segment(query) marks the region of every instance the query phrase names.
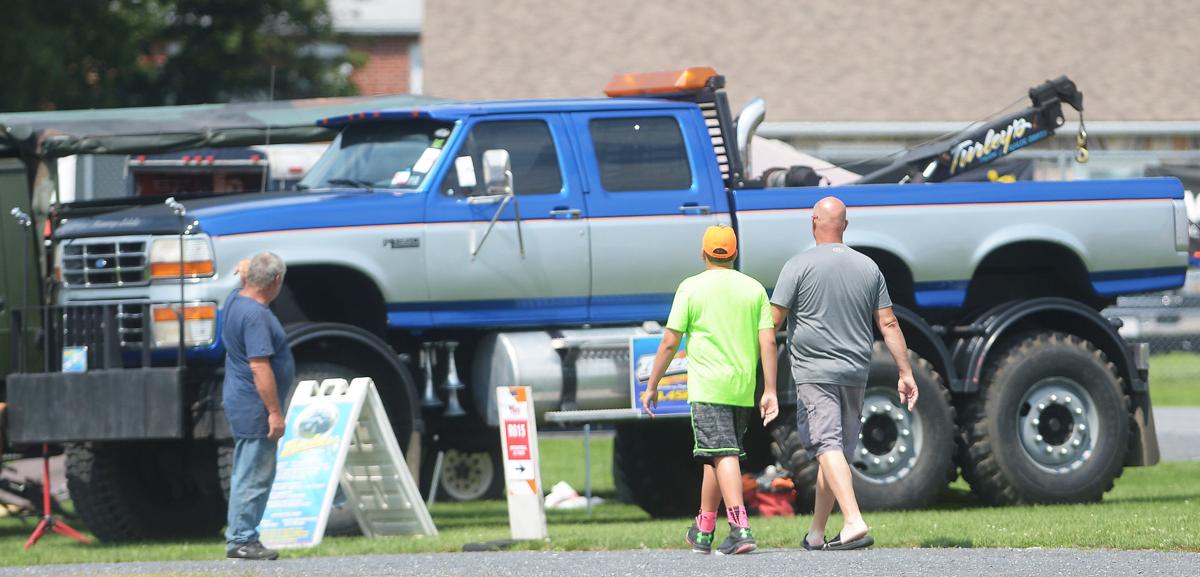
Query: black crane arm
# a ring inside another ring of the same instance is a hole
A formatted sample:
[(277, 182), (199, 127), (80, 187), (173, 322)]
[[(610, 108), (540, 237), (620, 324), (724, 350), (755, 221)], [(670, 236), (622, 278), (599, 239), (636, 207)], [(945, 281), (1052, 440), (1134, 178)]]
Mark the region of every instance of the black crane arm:
[(918, 182), (939, 182), (970, 169), (992, 162), (1036, 142), (1046, 139), (1065, 123), (1061, 104), (1066, 103), (1080, 113), (1080, 127), (1077, 160), (1087, 162), (1086, 133), (1083, 128), (1083, 94), (1069, 78), (1064, 75), (1031, 88), (1029, 94), (1032, 106), (976, 128), (972, 128), (918, 147), (908, 151), (891, 164), (861, 177), (855, 184)]

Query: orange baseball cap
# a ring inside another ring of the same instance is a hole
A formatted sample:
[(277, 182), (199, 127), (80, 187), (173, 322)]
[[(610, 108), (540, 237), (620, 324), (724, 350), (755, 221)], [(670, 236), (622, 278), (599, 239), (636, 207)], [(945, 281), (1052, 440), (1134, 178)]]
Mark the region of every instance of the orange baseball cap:
[(723, 225), (715, 225), (707, 228), (703, 238), (703, 252), (713, 258), (724, 260), (736, 256), (737, 252), (737, 240), (735, 232), (731, 227)]

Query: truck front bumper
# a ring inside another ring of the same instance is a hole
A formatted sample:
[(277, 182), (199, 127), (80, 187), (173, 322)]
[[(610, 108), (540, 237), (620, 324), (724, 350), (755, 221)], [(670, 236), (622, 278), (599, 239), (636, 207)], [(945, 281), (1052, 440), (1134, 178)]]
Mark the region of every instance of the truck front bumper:
[(7, 378), (8, 428), (10, 442), (17, 444), (30, 443), (170, 439), (179, 439), (185, 436), (186, 427), (183, 370), (177, 367), (101, 370), (78, 373), (34, 373), (12, 374)]

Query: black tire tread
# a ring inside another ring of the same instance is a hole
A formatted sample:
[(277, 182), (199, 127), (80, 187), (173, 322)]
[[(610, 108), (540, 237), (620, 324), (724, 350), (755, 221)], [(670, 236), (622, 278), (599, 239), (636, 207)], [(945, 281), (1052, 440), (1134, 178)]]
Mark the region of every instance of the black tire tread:
[[(963, 476), (976, 494), (986, 502), (993, 505), (1016, 505), (1029, 503), (1003, 473), (996, 459), (988, 429), (990, 424), (985, 413), (985, 408), (990, 395), (996, 392), (985, 388), (978, 394), (967, 398), (962, 405), (960, 428), (959, 461)], [(1130, 411), (1131, 401), (1126, 384), (1106, 354), (1089, 341), (1075, 335), (1056, 331), (1036, 331), (1017, 335), (1011, 341), (1008, 349), (985, 367), (982, 383), (1000, 381), (1017, 365), (1016, 361), (1037, 349), (1064, 345), (1081, 349), (1108, 371), (1121, 387), (1124, 411), (1130, 414), (1130, 426), (1136, 431), (1136, 424)], [(1098, 494), (1082, 496), (1081, 501), (1093, 501), (1101, 499), (1103, 494), (1112, 489), (1114, 482), (1123, 472), (1123, 466)]]

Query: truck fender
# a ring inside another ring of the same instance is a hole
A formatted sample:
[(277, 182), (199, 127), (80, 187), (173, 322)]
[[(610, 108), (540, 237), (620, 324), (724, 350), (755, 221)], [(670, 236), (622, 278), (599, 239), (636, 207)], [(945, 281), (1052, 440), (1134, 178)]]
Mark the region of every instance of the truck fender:
[(1056, 297), (1046, 297), (1027, 300), (1002, 303), (980, 315), (969, 325), (955, 328), (955, 333), (962, 337), (955, 343), (953, 356), (957, 369), (962, 376), (962, 386), (954, 392), (977, 393), (984, 366), (990, 355), (1005, 338), (1017, 331), (1032, 327), (1061, 330), (1089, 340), (1105, 353), (1117, 367), (1118, 373), (1134, 392), (1147, 390), (1146, 376), (1137, 367), (1132, 351), (1112, 323), (1093, 309), (1073, 300)]
[[(294, 351), (309, 345), (321, 344), (346, 347), (381, 363), (395, 380), (404, 386), (394, 387), (393, 391), (379, 391), (387, 406), (388, 396), (395, 394), (401, 395), (408, 408), (405, 414), (393, 414), (389, 410), (389, 419), (395, 428), (403, 425), (405, 421), (411, 422), (413, 432), (422, 433), (424, 428), (420, 412), (416, 384), (409, 369), (402, 363), (399, 357), (391, 347), (379, 337), (361, 328), (341, 323), (323, 323), (304, 322), (286, 325), (284, 329), (290, 348)], [(409, 441), (405, 439), (397, 439), (403, 445)]]
[(1015, 224), (996, 231), (985, 238), (971, 256), (971, 271), (976, 271), (986, 258), (998, 250), (1010, 245), (1021, 243), (1043, 243), (1061, 246), (1073, 253), (1083, 263), (1088, 263), (1088, 252), (1084, 243), (1064, 230), (1052, 226), (1037, 224)]

